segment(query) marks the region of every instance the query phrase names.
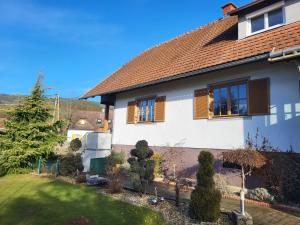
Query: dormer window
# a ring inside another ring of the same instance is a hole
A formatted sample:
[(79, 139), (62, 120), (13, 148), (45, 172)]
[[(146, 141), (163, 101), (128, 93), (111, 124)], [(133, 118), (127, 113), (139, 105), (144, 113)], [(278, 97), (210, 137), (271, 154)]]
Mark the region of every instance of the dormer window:
[(272, 27), (274, 26), (283, 24), (283, 10), (284, 9), (280, 8), (276, 10), (274, 10), (268, 13), (268, 27)]
[(250, 35), (262, 32), (270, 29), (275, 28), (284, 24), (284, 16), (283, 9), (282, 7), (274, 9), (273, 7), (270, 9), (265, 9), (261, 11), (256, 12), (246, 16), (248, 20), (248, 35)]
[(262, 30), (265, 29), (265, 24), (264, 15), (260, 15), (262, 16), (258, 16), (251, 19), (251, 33), (254, 33)]

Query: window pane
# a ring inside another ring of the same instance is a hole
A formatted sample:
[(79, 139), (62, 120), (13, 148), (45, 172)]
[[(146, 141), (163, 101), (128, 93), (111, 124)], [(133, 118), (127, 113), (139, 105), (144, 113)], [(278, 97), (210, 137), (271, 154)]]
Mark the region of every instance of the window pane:
[(239, 98), (247, 98), (247, 91), (246, 84), (243, 84), (239, 85)]
[(154, 107), (155, 101), (154, 99), (150, 99), (149, 101), (148, 99), (148, 121), (154, 121)]
[(220, 107), (219, 102), (215, 102), (214, 100), (214, 115), (220, 115)]
[(248, 110), (247, 107), (247, 99), (240, 99), (239, 104), (239, 114), (242, 115), (247, 115)]
[(251, 32), (253, 33), (257, 31), (265, 29), (264, 28), (264, 15), (262, 15), (251, 19)]
[(227, 104), (222, 104), (221, 107), (221, 115), (227, 115), (228, 113)]
[(276, 26), (274, 25), (282, 24), (283, 22), (283, 12), (281, 8), (276, 10), (275, 10), (268, 13), (269, 27)]
[(237, 102), (233, 104), (231, 104), (231, 114), (239, 114), (239, 106)]
[(220, 95), (221, 111), (221, 115), (227, 115), (227, 102), (228, 98), (227, 89), (228, 91), (227, 87), (223, 87), (225, 88), (221, 88), (220, 91)]
[(219, 89), (214, 89), (213, 91), (213, 95), (214, 101), (218, 102), (220, 98), (219, 97)]
[(220, 91), (220, 98), (221, 104), (227, 104), (227, 97), (228, 99), (227, 92), (227, 88), (225, 87), (226, 88), (221, 88)]
[(139, 121), (146, 121), (146, 108), (147, 102), (143, 100), (144, 101), (140, 101), (139, 104)]
[(231, 104), (233, 105), (238, 104), (238, 86), (231, 86), (230, 88), (231, 100)]
[(239, 91), (238, 86), (231, 86), (230, 89), (230, 93), (231, 109), (231, 114), (238, 114), (238, 89)]

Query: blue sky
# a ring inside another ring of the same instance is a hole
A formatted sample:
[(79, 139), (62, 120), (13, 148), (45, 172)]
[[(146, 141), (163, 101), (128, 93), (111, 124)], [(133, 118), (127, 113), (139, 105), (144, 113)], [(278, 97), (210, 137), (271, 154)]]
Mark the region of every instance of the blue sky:
[[(58, 93), (64, 97), (77, 98), (120, 67), (142, 51), (162, 42), (222, 17), (221, 6), (230, 1), (226, 0), (203, 1), (197, 0), (74, 0), (42, 0), (38, 1), (30, 0), (0, 0), (0, 93), (19, 94), (28, 94), (36, 79), (38, 71), (42, 71), (45, 77), (45, 86), (52, 89), (51, 93)], [(235, 0), (234, 2), (239, 6), (246, 4), (250, 0)]]

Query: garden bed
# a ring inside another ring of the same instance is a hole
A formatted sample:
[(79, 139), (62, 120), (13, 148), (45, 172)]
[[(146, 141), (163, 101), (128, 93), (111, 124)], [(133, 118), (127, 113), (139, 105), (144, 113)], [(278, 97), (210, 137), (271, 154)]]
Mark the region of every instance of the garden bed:
[(188, 225), (213, 224), (228, 225), (235, 224), (230, 220), (231, 211), (226, 211), (225, 209), (221, 209), (221, 216), (219, 220), (215, 223), (202, 223), (194, 220), (189, 217), (188, 213), (189, 207), (189, 203), (185, 201), (181, 203), (179, 207), (175, 207), (175, 201), (169, 200), (171, 199), (161, 201), (157, 205), (153, 205), (149, 203), (149, 199), (156, 197), (152, 195), (143, 195), (141, 196), (137, 193), (133, 191), (128, 190), (124, 190), (120, 193), (115, 194), (111, 194), (107, 188), (100, 188), (97, 193), (108, 196), (121, 201), (138, 206), (148, 207), (155, 211), (160, 212), (164, 217), (167, 222), (172, 225)]

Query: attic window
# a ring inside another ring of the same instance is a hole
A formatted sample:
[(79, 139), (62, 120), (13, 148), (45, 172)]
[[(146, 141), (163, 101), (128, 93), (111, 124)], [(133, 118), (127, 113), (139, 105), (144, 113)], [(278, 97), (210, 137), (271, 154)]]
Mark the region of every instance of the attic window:
[(80, 125), (84, 125), (86, 122), (86, 120), (84, 119), (80, 119), (79, 122)]
[(267, 11), (261, 14), (256, 14), (248, 16), (249, 31), (249, 35), (259, 33), (263, 31), (278, 27), (284, 24), (284, 17), (283, 8), (279, 7), (281, 8), (274, 9), (270, 11)]

